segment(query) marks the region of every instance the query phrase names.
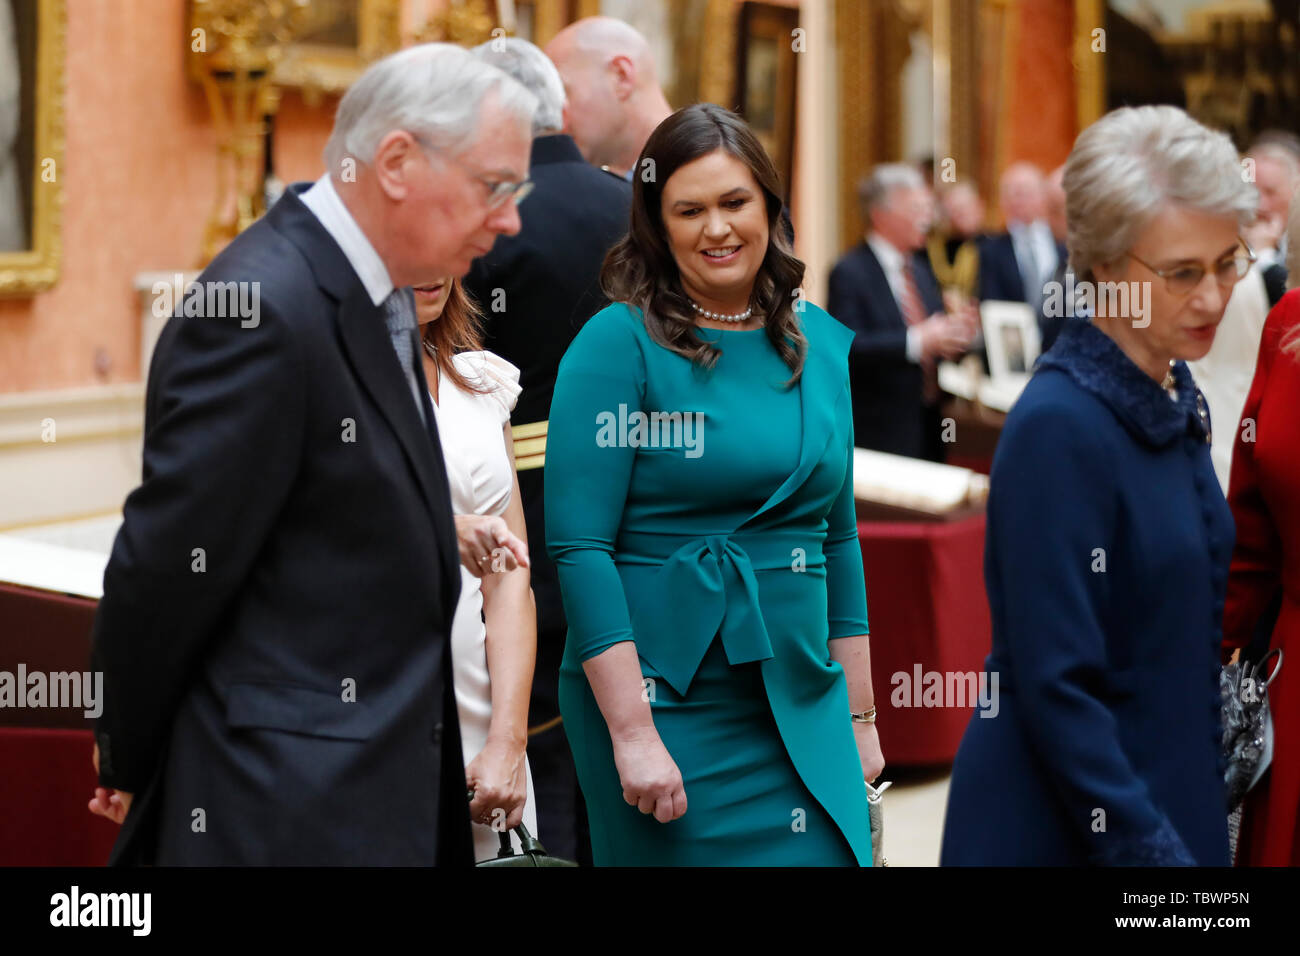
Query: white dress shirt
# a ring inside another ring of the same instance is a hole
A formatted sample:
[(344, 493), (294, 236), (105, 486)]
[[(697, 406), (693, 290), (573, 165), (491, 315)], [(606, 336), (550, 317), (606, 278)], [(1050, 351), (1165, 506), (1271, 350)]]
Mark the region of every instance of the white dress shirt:
[(299, 197), (340, 247), (349, 263), (360, 278), (375, 306), (380, 306), (394, 290), (394, 285), (384, 263), (333, 187), (330, 176), (326, 173)]
[[(903, 274), (904, 254), (876, 232), (871, 232), (866, 237), (866, 242), (878, 261), (885, 275), (900, 311), (902, 314), (906, 284)], [(921, 345), (920, 330), (918, 326), (908, 326), (906, 332), (906, 356), (912, 362), (919, 363), (921, 358)], [(919, 288), (917, 292), (919, 299)]]
[(1038, 306), (1043, 296), (1043, 285), (1054, 277), (1059, 260), (1055, 241), (1048, 223), (1042, 219), (1031, 223), (1013, 222), (1008, 223), (1008, 229), (1024, 284), (1027, 300), (1031, 305)]

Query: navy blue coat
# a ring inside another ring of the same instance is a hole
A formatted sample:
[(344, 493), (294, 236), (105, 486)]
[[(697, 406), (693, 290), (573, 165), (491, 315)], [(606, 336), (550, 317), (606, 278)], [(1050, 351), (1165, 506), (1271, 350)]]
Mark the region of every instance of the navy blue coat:
[(1207, 432), (1198, 414), (1199, 394), (1184, 362), (1174, 369), (1180, 399), (1175, 403), (1091, 322), (1071, 319), (1008, 417), (995, 457), (988, 510), (985, 574), (993, 624), (993, 645), (985, 670), (999, 677), (996, 715), (972, 717), (954, 764), (941, 858), (943, 865), (1228, 864), (1226, 814), (1219, 751), (1218, 675), (1222, 609), (1235, 528), (1210, 462)]
[[(884, 271), (869, 245), (864, 241), (846, 253), (830, 273), (827, 312), (855, 332), (849, 354), (855, 445), (859, 447), (917, 458), (933, 458), (938, 426), (931, 427), (923, 403), (923, 373), (920, 365), (906, 357), (907, 326)], [(944, 310), (942, 296), (925, 253), (911, 255), (917, 290), (928, 315)]]

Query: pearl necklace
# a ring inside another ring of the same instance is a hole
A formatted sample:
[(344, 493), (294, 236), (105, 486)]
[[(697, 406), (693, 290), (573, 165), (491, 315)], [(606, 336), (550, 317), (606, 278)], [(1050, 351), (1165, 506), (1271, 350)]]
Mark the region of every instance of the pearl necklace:
[(740, 323), (746, 321), (751, 315), (753, 311), (753, 307), (748, 308), (742, 313), (731, 315), (713, 312), (703, 309), (696, 303), (688, 298), (693, 309), (698, 313), (710, 319), (723, 322), (732, 323)]

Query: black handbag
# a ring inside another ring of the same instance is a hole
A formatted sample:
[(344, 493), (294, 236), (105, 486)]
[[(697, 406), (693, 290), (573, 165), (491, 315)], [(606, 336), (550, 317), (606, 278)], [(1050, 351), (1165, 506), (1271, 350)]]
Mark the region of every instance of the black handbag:
[(509, 831), (500, 831), (500, 848), (495, 858), (477, 863), (476, 867), (577, 867), (578, 863), (550, 856), (542, 844), (532, 836), (526, 827), (521, 823), (512, 831), (519, 836), (521, 844), (521, 852), (514, 853)]
[[(1268, 686), (1277, 675), (1282, 664), (1281, 648), (1269, 652), (1257, 663), (1239, 660), (1224, 667), (1221, 672), (1220, 681), (1222, 725), (1222, 750), (1226, 765), (1224, 774), (1225, 792), (1228, 811), (1232, 812), (1241, 804), (1249, 790), (1257, 783), (1271, 762), (1273, 747), (1273, 730), (1267, 695)], [(1269, 672), (1269, 661), (1276, 654), (1278, 664)]]

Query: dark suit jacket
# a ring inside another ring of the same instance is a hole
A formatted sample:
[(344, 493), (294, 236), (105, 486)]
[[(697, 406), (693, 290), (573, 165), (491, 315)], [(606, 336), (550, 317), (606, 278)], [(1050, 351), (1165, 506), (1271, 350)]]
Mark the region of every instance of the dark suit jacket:
[(1008, 232), (995, 235), (981, 236), (979, 243), (978, 296), (980, 300), (1028, 302), (1023, 281), (1015, 254), (1012, 239)]
[(1270, 305), (1270, 309), (1277, 304), (1286, 293), (1287, 271), (1285, 264), (1277, 263), (1272, 265), (1263, 272), (1263, 278)]
[[(934, 440), (923, 404), (923, 375), (920, 365), (909, 360), (906, 353), (907, 326), (881, 265), (865, 241), (844, 254), (829, 275), (828, 312), (856, 333), (849, 354), (854, 423), (855, 446), (918, 458), (936, 458)], [(924, 252), (911, 255), (919, 293), (928, 315), (943, 310), (942, 295)]]
[[(490, 253), (476, 260), (464, 283), (485, 311), (485, 347), (520, 367), (521, 393), (511, 419), (515, 425), (547, 420), (559, 361), (583, 323), (609, 303), (599, 289), (599, 274), (607, 251), (628, 229), (632, 188), (627, 180), (588, 164), (569, 135), (552, 135), (534, 139), (530, 164), (534, 190), (520, 208), (522, 230), (514, 237), (499, 237)], [(538, 617), (538, 652), (529, 724), (537, 725), (558, 715), (556, 688), (566, 626), (555, 569), (546, 552), (543, 501), (543, 468), (521, 470), (518, 475), (528, 530), (531, 576)], [(497, 312), (493, 301), (503, 304)]]
[(147, 387), (143, 482), (128, 498), (106, 573), (93, 638), (93, 668), (105, 674), (105, 706), (97, 727), (103, 785), (137, 793), (111, 863), (424, 865), (473, 862), (448, 638), (460, 583), (449, 492), (433, 413), (425, 393), (426, 428), (421, 422), (378, 310), (337, 244), (299, 198), (300, 183), (217, 257), (198, 281), (258, 283), (260, 314), (254, 327), (212, 314), (169, 319), (155, 350)]
[[(978, 296), (979, 300), (1018, 301), (1032, 304), (1025, 289), (1012, 238), (1008, 232), (981, 238), (980, 245)], [(1068, 259), (1068, 252), (1064, 244), (1056, 242), (1058, 269)]]
[[(1033, 305), (1026, 291), (1010, 233), (983, 237), (980, 244), (978, 295), (979, 300), (1023, 302)], [(1046, 315), (1039, 302), (1038, 322), (1040, 334), (1041, 352), (1046, 352), (1054, 342), (1062, 327), (1063, 317)], [(1063, 282), (1068, 262), (1068, 252), (1064, 244), (1057, 242), (1056, 247), (1058, 262), (1053, 274), (1053, 281)]]

